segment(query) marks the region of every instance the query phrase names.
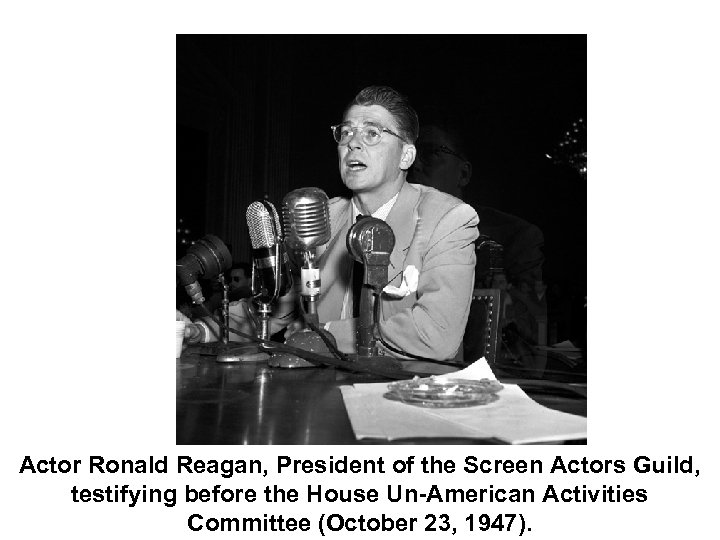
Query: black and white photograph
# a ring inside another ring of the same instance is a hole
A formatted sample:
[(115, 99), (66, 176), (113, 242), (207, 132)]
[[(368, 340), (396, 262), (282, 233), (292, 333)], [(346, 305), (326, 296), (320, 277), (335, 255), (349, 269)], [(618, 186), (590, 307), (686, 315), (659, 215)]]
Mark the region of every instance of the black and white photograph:
[(176, 444), (451, 444), (586, 443), (587, 433), (587, 276), (587, 38), (586, 34), (408, 35), (177, 35), (176, 230)]

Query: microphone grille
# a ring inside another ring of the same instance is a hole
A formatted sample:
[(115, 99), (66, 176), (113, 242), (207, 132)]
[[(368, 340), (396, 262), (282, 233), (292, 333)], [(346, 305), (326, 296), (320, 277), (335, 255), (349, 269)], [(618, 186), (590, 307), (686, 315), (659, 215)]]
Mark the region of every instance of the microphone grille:
[(302, 188), (291, 192), (284, 198), (282, 210), (286, 242), (291, 248), (303, 250), (315, 248), (328, 242), (331, 234), (330, 226), (328, 196), (318, 188)]
[[(276, 230), (280, 231), (280, 225), (279, 218), (272, 203), (255, 201), (249, 205), (246, 215), (251, 242), (253, 249), (268, 248), (276, 245), (277, 237)], [(268, 207), (272, 210), (274, 216), (271, 216)]]

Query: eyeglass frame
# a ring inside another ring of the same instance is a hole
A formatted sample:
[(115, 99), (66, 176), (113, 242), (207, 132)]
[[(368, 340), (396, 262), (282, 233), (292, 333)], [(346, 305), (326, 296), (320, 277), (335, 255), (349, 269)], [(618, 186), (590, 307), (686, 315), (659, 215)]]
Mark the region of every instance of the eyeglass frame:
[[(333, 134), (333, 138), (338, 145), (342, 144), (347, 145), (357, 133), (358, 129), (362, 135), (367, 127), (373, 127), (380, 130), (381, 135), (376, 143), (369, 143), (361, 138), (364, 144), (368, 146), (374, 146), (380, 143), (382, 139), (382, 133), (386, 132), (396, 137), (406, 144), (409, 144), (407, 140), (393, 131), (379, 124), (369, 122), (364, 126), (359, 126), (355, 127), (345, 122), (335, 125), (331, 125), (330, 128)], [(346, 143), (340, 143), (335, 137), (335, 130), (340, 127), (349, 127), (352, 133)]]
[[(433, 154), (438, 151), (451, 155), (456, 157), (464, 162), (469, 161), (463, 155), (449, 147), (445, 145), (438, 145), (433, 147), (432, 155)], [(417, 152), (417, 159), (421, 161), (426, 162), (422, 156), (423, 152), (421, 151), (422, 147), (422, 143)]]

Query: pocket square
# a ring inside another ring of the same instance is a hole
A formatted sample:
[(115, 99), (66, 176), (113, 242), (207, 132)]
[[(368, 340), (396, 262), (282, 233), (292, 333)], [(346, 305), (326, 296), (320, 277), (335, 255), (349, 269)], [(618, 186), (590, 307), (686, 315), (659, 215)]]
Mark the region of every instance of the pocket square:
[(409, 265), (403, 270), (402, 281), (400, 287), (396, 287), (391, 285), (386, 285), (383, 290), (384, 293), (392, 297), (399, 298), (405, 297), (412, 293), (417, 291), (419, 275), (418, 269), (413, 265)]

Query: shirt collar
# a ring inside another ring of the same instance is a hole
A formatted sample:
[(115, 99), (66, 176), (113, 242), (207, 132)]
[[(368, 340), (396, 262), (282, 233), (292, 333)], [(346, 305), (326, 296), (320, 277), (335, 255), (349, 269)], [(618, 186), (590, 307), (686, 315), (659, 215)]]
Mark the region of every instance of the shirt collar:
[[(399, 192), (394, 195), (394, 196), (375, 211), (371, 216), (378, 219), (386, 220), (399, 195)], [(353, 216), (356, 221), (357, 216), (361, 214), (354, 201), (354, 199), (351, 199), (352, 202)]]

